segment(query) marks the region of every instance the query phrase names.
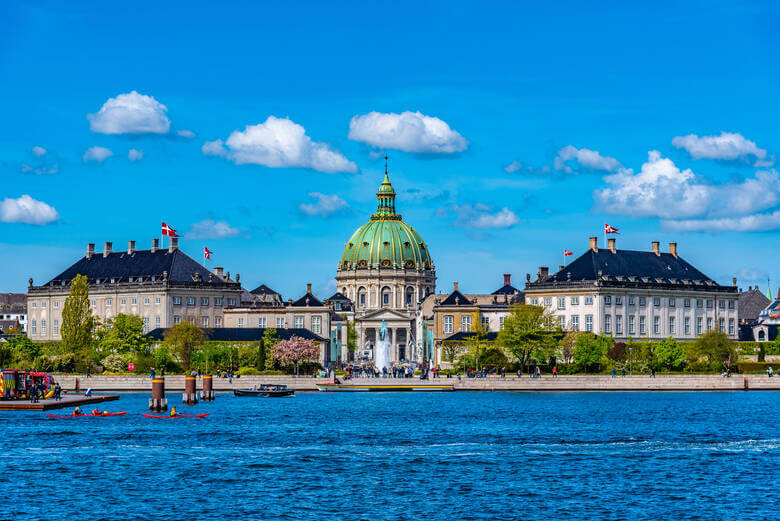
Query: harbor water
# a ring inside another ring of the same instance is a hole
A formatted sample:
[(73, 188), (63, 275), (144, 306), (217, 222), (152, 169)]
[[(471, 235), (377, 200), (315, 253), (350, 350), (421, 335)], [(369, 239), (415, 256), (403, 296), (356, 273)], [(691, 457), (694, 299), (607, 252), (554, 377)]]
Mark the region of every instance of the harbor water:
[(148, 394), (124, 394), (119, 401), (100, 405), (101, 409), (129, 411), (124, 417), (52, 419), (40, 412), (0, 412), (4, 469), (0, 474), (3, 503), (0, 519), (98, 520), (147, 519), (432, 520), (483, 519), (767, 519), (777, 517), (780, 476), (780, 394), (767, 392), (623, 393), (303, 393), (284, 399), (241, 398), (219, 393), (215, 402), (176, 407), (185, 414), (211, 413), (206, 419), (145, 419)]

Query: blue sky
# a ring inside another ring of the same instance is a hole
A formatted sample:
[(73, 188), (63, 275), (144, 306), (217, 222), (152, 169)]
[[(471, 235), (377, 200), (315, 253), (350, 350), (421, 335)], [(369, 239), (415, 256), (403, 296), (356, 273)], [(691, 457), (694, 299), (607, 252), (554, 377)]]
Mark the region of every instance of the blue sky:
[(108, 3), (21, 2), (0, 4), (0, 291), (24, 291), (29, 277), (43, 283), (83, 255), (86, 243), (112, 241), (119, 250), (132, 238), (147, 249), (164, 220), (184, 235), (180, 246), (196, 259), (208, 245), (215, 264), (240, 275), (249, 290), (263, 282), (292, 298), (302, 293), (309, 281), (320, 294), (329, 292), (345, 241), (372, 213), (387, 151), (400, 214), (426, 239), (436, 263), (440, 292), (457, 280), (467, 292), (492, 291), (501, 285), (501, 273), (512, 273), (517, 286), (540, 265), (558, 267), (564, 247), (579, 255), (606, 222), (619, 228), (618, 248), (649, 249), (651, 241), (678, 242), (680, 255), (723, 284), (737, 276), (741, 286), (780, 280), (777, 268), (780, 191), (775, 154), (780, 153), (778, 75), (777, 7), (769, 3), (584, 3), (445, 2), (266, 3), (135, 2), (127, 7)]

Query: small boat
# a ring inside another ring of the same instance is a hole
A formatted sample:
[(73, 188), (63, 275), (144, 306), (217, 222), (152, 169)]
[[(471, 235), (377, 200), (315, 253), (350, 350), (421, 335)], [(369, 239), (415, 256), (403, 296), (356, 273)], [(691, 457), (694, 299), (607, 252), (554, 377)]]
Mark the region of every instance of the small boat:
[(294, 396), (295, 391), (289, 388), (285, 385), (264, 385), (256, 389), (234, 389), (234, 395), (237, 396), (264, 397), (287, 397)]
[(327, 383), (316, 383), (317, 390), (324, 392), (423, 392), (450, 392), (455, 390), (453, 384), (399, 384), (395, 383), (363, 384)]
[(99, 414), (95, 414), (89, 413), (91, 414), (71, 415), (59, 415), (47, 414), (48, 417), (55, 418), (74, 418), (97, 417), (107, 417), (120, 416), (125, 415), (127, 411), (117, 412), (112, 413), (104, 412)]
[(165, 419), (188, 418), (205, 418), (210, 413), (203, 413), (205, 414), (195, 415), (177, 414), (176, 416), (164, 415), (157, 415), (143, 414), (142, 416), (149, 418)]

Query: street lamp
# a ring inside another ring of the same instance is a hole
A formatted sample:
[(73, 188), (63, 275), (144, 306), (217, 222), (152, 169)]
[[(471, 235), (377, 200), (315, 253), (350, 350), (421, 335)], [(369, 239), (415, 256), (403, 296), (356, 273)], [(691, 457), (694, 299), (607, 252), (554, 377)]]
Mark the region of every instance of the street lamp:
[(632, 373), (632, 348), (633, 347), (629, 346), (629, 374), (631, 377)]

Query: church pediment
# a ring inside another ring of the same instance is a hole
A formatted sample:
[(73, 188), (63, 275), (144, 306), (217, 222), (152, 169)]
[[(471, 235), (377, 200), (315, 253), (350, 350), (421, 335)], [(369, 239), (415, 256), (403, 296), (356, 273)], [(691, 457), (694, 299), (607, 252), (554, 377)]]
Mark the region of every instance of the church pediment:
[(366, 321), (396, 321), (400, 320), (407, 321), (412, 320), (413, 317), (401, 312), (386, 308), (382, 309), (368, 311), (364, 314), (358, 317), (357, 320)]

